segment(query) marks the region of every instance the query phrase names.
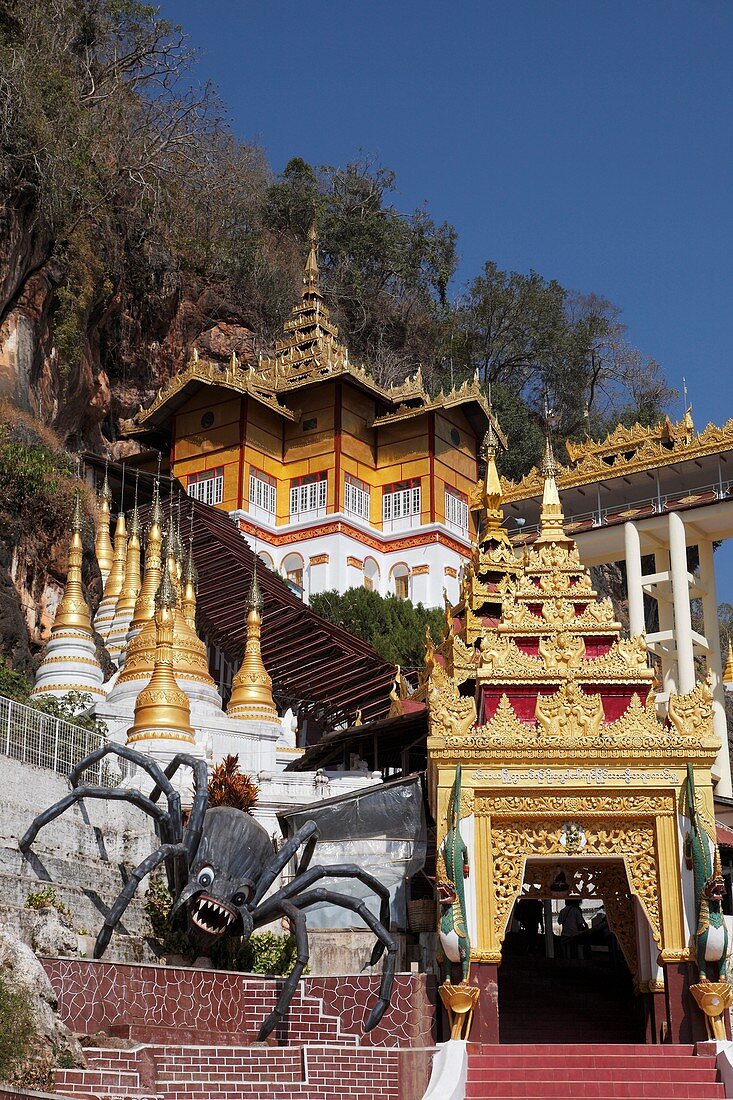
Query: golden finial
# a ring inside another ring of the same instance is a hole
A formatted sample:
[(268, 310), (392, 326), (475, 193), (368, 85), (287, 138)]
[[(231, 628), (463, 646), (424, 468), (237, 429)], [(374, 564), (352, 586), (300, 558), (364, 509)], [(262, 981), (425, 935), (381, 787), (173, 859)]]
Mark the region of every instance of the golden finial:
[(557, 467), (553, 453), (550, 432), (550, 415), (546, 409), (546, 441), (542, 467), (544, 479), (543, 495), (540, 516), (540, 526), (539, 541), (570, 541), (564, 533), (564, 516), (555, 479)]
[(277, 712), (272, 695), (272, 681), (263, 663), (261, 652), (261, 628), (263, 600), (257, 577), (256, 559), (248, 601), (247, 628), (245, 651), (241, 666), (233, 680), (231, 697), (227, 709), (227, 715), (232, 718), (246, 720), (277, 721)]
[(89, 608), (84, 597), (82, 582), (82, 562), (83, 558), (82, 523), (83, 518), (80, 493), (76, 490), (68, 555), (67, 578), (63, 596), (58, 608), (53, 629), (71, 629), (92, 636), (92, 629)]
[(107, 579), (113, 563), (113, 549), (110, 537), (110, 513), (111, 493), (108, 480), (107, 463), (105, 463), (105, 471), (104, 478), (98, 501), (98, 519), (95, 546), (95, 551), (104, 584)]
[(132, 510), (128, 535), (123, 583), (117, 603), (116, 614), (123, 612), (133, 613), (141, 586), (141, 559), (140, 526), (137, 504), (135, 504)]
[(303, 281), (305, 294), (311, 291), (318, 291), (318, 274), (319, 276), (317, 257), (318, 239), (316, 220), (314, 216), (308, 233), (309, 251), (304, 270)]
[(161, 579), (162, 526), (164, 515), (160, 500), (158, 480), (156, 480), (145, 546), (145, 568), (129, 631), (131, 637), (140, 632), (145, 624), (153, 619), (155, 608), (155, 598)]
[(726, 664), (722, 676), (722, 681), (727, 690), (733, 690), (733, 645), (730, 640), (728, 643), (727, 658)]
[(359, 726), (363, 725), (362, 713), (362, 709), (358, 708), (354, 719), (353, 726)]
[(118, 514), (115, 530), (112, 566), (108, 575), (98, 613), (97, 620), (98, 629), (104, 634), (111, 624), (116, 606), (124, 580), (127, 545), (127, 532), (124, 511)]
[(196, 627), (196, 590), (198, 577), (193, 554), (193, 511), (191, 517), (191, 532), (189, 538), (189, 546), (184, 570), (181, 603), (182, 614), (187, 624), (195, 631)]
[(483, 545), (492, 540), (498, 542), (508, 543), (509, 539), (503, 527), (503, 512), (501, 507), (503, 495), (495, 458), (499, 441), (492, 420), (490, 416), (488, 428), (481, 447), (481, 455), (486, 464), (481, 496), (481, 510), (478, 540), (479, 545)]
[(173, 672), (173, 651), (176, 593), (166, 565), (156, 598), (155, 622), (156, 642), (154, 669), (150, 681), (137, 697), (133, 724), (128, 732), (127, 744), (145, 740), (165, 739), (181, 740), (195, 744), (195, 733), (190, 721), (190, 703), (187, 695), (178, 685)]

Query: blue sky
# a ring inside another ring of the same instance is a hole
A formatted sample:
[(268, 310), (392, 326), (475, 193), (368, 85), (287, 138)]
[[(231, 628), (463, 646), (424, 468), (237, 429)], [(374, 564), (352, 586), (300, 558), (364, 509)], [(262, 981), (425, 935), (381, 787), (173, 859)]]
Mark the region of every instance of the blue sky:
[[(309, 3), (165, 0), (162, 13), (183, 25), (202, 49), (200, 77), (217, 83), (239, 137), (259, 140), (276, 172), (295, 154), (315, 164), (343, 164), (361, 149), (398, 173), (397, 206), (407, 211), (425, 201), (433, 217), (456, 225), (461, 256), (458, 288), (490, 258), (507, 269), (538, 271), (572, 289), (602, 294), (621, 307), (633, 343), (661, 362), (677, 390), (686, 376), (696, 426), (733, 417), (731, 314), (733, 307), (733, 5), (727, 0), (491, 0), (457, 3), (408, 0), (313, 0)], [(719, 557), (720, 596), (733, 601), (733, 549), (726, 547)]]

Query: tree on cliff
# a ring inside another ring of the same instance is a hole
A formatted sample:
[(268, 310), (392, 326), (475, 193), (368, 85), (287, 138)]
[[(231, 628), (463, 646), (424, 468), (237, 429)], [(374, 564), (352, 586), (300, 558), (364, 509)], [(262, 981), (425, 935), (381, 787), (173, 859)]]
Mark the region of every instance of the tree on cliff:
[(237, 140), (223, 122), (224, 111), (212, 89), (195, 84), (195, 54), (184, 33), (137, 0), (0, 0), (0, 180), (5, 215), (0, 221), (0, 325), (13, 311), (24, 310), (35, 337), (26, 367), (36, 408), (54, 408), (53, 427), (72, 445), (102, 448), (117, 435), (119, 416), (127, 416), (186, 359), (192, 343), (220, 324), (238, 327), (247, 348), (268, 351), (297, 293), (312, 212), (318, 213), (324, 288), (355, 358), (366, 360), (383, 382), (400, 382), (420, 365), (432, 391), (477, 374), (509, 417), (507, 471), (518, 477), (536, 460), (541, 405), (547, 392), (557, 415), (559, 437), (602, 432), (615, 418), (655, 420), (670, 396), (658, 366), (629, 344), (617, 309), (596, 295), (579, 296), (538, 273), (506, 272), (489, 260), (463, 293), (456, 296), (457, 234), (451, 224), (435, 222), (423, 206), (407, 214), (397, 208), (394, 172), (363, 155), (342, 167), (316, 167), (297, 157), (273, 180), (261, 149)]

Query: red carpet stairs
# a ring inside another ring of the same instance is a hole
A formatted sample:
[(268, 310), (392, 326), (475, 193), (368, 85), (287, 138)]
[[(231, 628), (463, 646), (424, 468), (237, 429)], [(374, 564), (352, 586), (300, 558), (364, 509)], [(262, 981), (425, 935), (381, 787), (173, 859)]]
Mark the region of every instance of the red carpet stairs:
[(469, 1048), (467, 1098), (474, 1100), (586, 1100), (710, 1100), (724, 1100), (723, 1086), (718, 1082), (714, 1058), (694, 1055), (694, 1047), (677, 1045), (649, 1046), (627, 1044), (561, 1045), (486, 1045)]

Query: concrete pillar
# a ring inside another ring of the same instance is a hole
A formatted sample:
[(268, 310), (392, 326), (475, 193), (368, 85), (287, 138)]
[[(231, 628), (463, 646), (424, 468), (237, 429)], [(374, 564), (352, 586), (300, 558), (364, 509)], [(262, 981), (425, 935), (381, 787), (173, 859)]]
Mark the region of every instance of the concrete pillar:
[(645, 632), (644, 603), (643, 595), (640, 544), (640, 540), (638, 530), (632, 522), (626, 522), (624, 526), (626, 571), (629, 617), (629, 629), (631, 637)]
[[(663, 690), (668, 693), (677, 692), (677, 679), (675, 655), (673, 641), (662, 643), (660, 654), (662, 673)], [(660, 582), (657, 588), (657, 600), (660, 632), (670, 632), (674, 637), (674, 623), (673, 606), (670, 598), (664, 598), (659, 590), (665, 582)], [(666, 549), (656, 550), (654, 555), (655, 565), (655, 573), (670, 573), (670, 560), (669, 553)], [(671, 592), (666, 595), (671, 596)]]
[(670, 565), (673, 599), (676, 649), (677, 655), (678, 691), (684, 695), (695, 688), (695, 675), (690, 603), (689, 577), (687, 567), (685, 526), (681, 516), (675, 512), (670, 512), (668, 520), (670, 555)]
[(707, 664), (712, 680), (713, 701), (712, 708), (714, 731), (721, 741), (721, 749), (716, 760), (715, 771), (719, 776), (715, 793), (727, 797), (733, 796), (728, 739), (727, 722), (725, 710), (725, 693), (722, 681), (722, 669), (718, 615), (718, 607), (713, 548), (712, 543), (706, 540), (698, 543), (701, 584), (705, 592), (702, 598), (705, 637), (708, 645)]

